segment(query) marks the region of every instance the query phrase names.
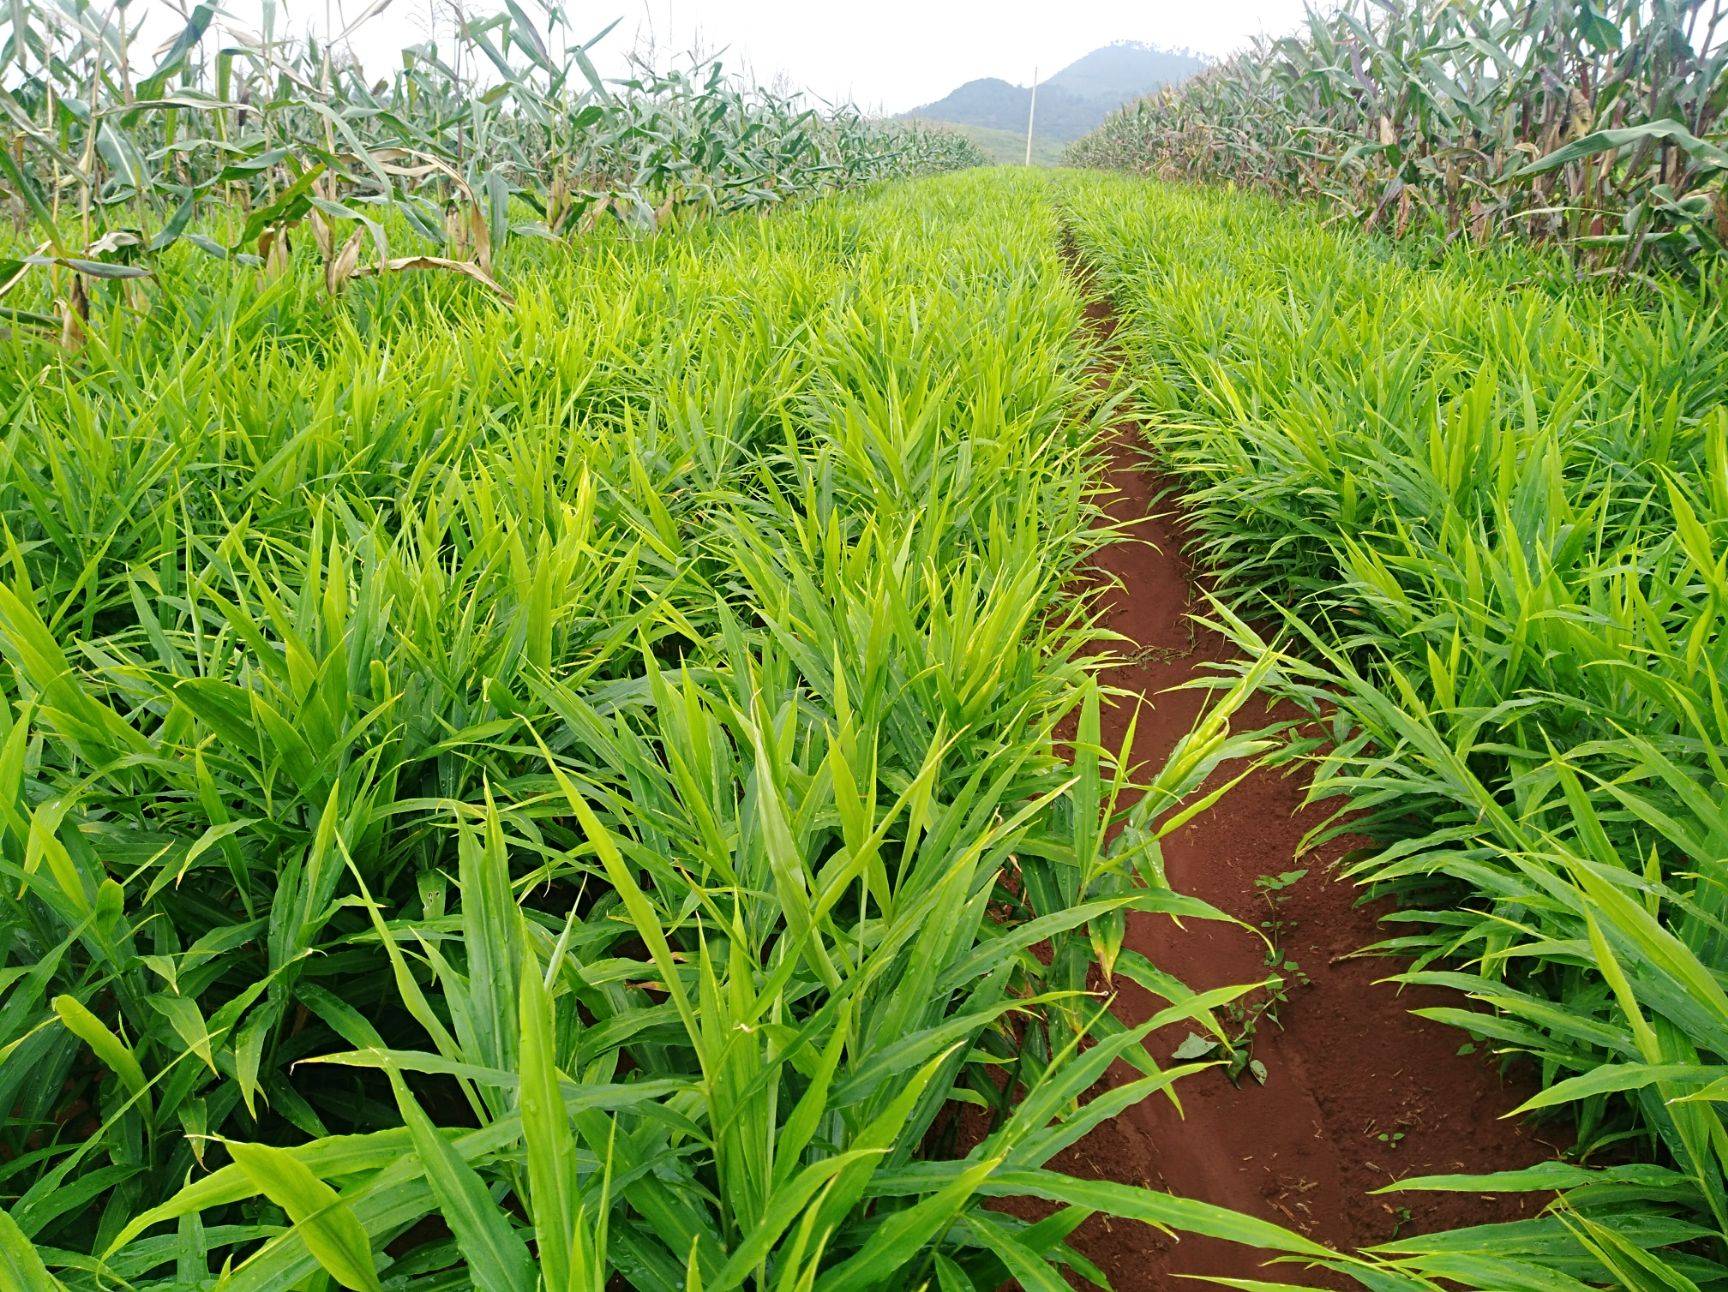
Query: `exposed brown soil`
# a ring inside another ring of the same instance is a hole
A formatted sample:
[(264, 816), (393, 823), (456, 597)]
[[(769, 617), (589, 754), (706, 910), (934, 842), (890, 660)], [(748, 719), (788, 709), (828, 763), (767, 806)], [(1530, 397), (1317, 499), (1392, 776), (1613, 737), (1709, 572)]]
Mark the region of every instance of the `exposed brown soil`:
[[(1101, 1127), (1050, 1165), (1069, 1173), (1150, 1186), (1264, 1217), (1346, 1250), (1414, 1232), (1525, 1215), (1514, 1201), (1453, 1194), (1369, 1195), (1379, 1186), (1410, 1175), (1511, 1169), (1555, 1156), (1532, 1128), (1499, 1118), (1530, 1092), (1512, 1087), (1480, 1056), (1461, 1054), (1462, 1033), (1412, 1015), (1414, 1007), (1463, 1002), (1436, 990), (1403, 990), (1377, 982), (1400, 966), (1355, 953), (1386, 935), (1352, 883), (1334, 878), (1331, 867), (1350, 841), (1298, 857), (1299, 842), (1324, 809), (1302, 806), (1305, 785), (1300, 777), (1261, 769), (1165, 842), (1166, 871), (1173, 886), (1254, 925), (1271, 914), (1255, 879), (1303, 867), (1309, 872), (1282, 896), (1279, 943), (1310, 977), (1280, 1011), (1280, 1027), (1262, 1023), (1252, 1049), (1268, 1073), (1264, 1086), (1209, 1071), (1180, 1082), (1181, 1114), (1162, 1096), (1146, 1100)], [(1128, 694), (1104, 715), (1105, 745), (1118, 745), (1135, 710), (1140, 712), (1132, 754), (1139, 765), (1156, 767), (1193, 722), (1205, 697), (1172, 689), (1230, 656), (1228, 643), (1192, 622), (1199, 599), (1178, 508), (1160, 499), (1167, 483), (1148, 469), (1138, 425), (1128, 420), (1115, 427), (1109, 447), (1109, 516), (1125, 525), (1121, 538), (1097, 552), (1094, 576), (1108, 583), (1106, 626), (1129, 640), (1105, 680)], [(1195, 1236), (1172, 1241), (1143, 1226), (1095, 1217), (1072, 1240), (1124, 1292), (1189, 1286), (1178, 1274), (1271, 1278), (1318, 1287), (1353, 1285), (1295, 1266), (1263, 1267), (1263, 1253)], [(1253, 933), (1226, 924), (1131, 916), (1126, 943), (1197, 990), (1265, 978), (1265, 947)], [(1163, 1003), (1120, 977), (1116, 1011), (1129, 1024), (1147, 1019)], [(1179, 1026), (1148, 1041), (1153, 1053), (1164, 1062), (1189, 1030)], [(1088, 309), (1089, 325), (1106, 337), (1116, 328), (1110, 306), (1099, 300)], [(1278, 715), (1262, 707), (1239, 718), (1255, 726)], [(1105, 1087), (1135, 1075), (1120, 1064)], [(1103, 384), (1117, 361), (1107, 356)]]

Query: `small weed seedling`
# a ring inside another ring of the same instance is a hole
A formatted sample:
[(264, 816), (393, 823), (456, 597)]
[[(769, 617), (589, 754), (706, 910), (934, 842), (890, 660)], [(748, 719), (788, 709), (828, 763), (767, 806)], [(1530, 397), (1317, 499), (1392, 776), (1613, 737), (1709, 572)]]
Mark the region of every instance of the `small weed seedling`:
[(1236, 1084), (1245, 1072), (1262, 1085), (1268, 1080), (1265, 1064), (1252, 1056), (1252, 1043), (1263, 1021), (1280, 1027), (1280, 1011), (1289, 1000), (1291, 988), (1311, 985), (1311, 980), (1298, 963), (1285, 954), (1280, 944), (1281, 937), (1295, 926), (1282, 915), (1282, 900), (1289, 889), (1308, 874), (1306, 867), (1258, 877), (1254, 885), (1267, 902), (1271, 915), (1259, 924), (1267, 939), (1265, 963), (1271, 974), (1266, 986), (1244, 1002), (1232, 1003), (1225, 1011), (1231, 1025), (1232, 1037), (1228, 1042), (1191, 1032), (1172, 1056), (1181, 1062), (1211, 1057), (1223, 1058), (1226, 1076)]

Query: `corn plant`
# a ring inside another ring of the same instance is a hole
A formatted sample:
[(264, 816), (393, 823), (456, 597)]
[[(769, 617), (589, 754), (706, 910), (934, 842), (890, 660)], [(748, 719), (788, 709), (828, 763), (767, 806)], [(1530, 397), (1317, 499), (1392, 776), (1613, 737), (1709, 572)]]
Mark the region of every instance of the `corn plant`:
[(163, 253), (182, 244), (271, 277), (282, 272), (294, 242), (315, 243), (332, 295), (354, 278), (428, 271), (459, 275), (501, 296), (493, 261), (514, 238), (567, 241), (606, 219), (649, 232), (690, 211), (709, 213), (755, 208), (868, 180), (972, 164), (982, 157), (958, 135), (867, 120), (846, 109), (823, 115), (797, 101), (742, 85), (713, 62), (607, 83), (589, 53), (606, 32), (575, 39), (565, 10), (555, 2), (460, 21), (446, 38), (407, 47), (389, 77), (375, 81), (350, 53), (353, 30), (383, 10), (376, 4), (349, 28), (320, 41), (285, 37), (276, 6), (266, 3), (259, 32), (226, 32), (213, 3), (198, 3), (169, 42), (149, 50), (125, 2), (19, 3), (0, 17), (0, 196), (17, 232), (0, 245), (0, 296), (8, 323), (59, 336), (69, 349), (83, 343), (93, 292), (122, 293), (133, 310), (149, 307), (146, 283)]
[(1721, 117), (1728, 104), (1728, 47), (1716, 0), (1476, 0), (1442, 4), (1377, 0), (1311, 14), (1302, 34), (1263, 42), (1185, 84), (1128, 106), (1069, 151), (1075, 163), (1185, 179), (1228, 182), (1333, 203), (1371, 227), (1477, 242), (1505, 234), (1564, 243), (1586, 272), (1616, 275), (1718, 255), (1728, 243), (1728, 160)]

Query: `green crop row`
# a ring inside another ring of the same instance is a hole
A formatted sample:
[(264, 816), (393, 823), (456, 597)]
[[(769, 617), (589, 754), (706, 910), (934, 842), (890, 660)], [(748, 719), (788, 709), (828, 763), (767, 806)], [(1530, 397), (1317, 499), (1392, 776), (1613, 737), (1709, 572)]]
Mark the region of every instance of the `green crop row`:
[(1455, 987), (1477, 1007), (1426, 1010), (1539, 1075), (1543, 1089), (1524, 1111), (1569, 1116), (1573, 1158), (1510, 1176), (1404, 1181), (1403, 1188), (1561, 1192), (1537, 1219), (1387, 1243), (1380, 1287), (1709, 1289), (1728, 1286), (1728, 974), (1728, 329), (1719, 277), (1645, 301), (1564, 285), (1565, 270), (1531, 254), (1456, 254), (1437, 267), (1411, 267), (1387, 244), (1260, 197), (1095, 177), (1069, 193), (1074, 232), (1128, 321), (1122, 333), (1158, 460), (1178, 479), (1198, 550), (1224, 581), (1217, 617), (1254, 653), (1273, 630), (1284, 648), (1271, 685), (1302, 704), (1317, 726), (1288, 731), (1286, 756), (1312, 764), (1314, 798), (1340, 807), (1318, 836), (1369, 835), (1347, 873), (1399, 904), (1385, 948), (1414, 963), (1400, 981)]
[(1189, 180), (1226, 181), (1292, 197), (1325, 199), (1377, 228), (1479, 242), (1505, 234), (1566, 243), (1584, 270), (1619, 276), (1718, 255), (1728, 243), (1728, 149), (1722, 113), (1728, 108), (1728, 41), (1715, 0), (1353, 0), (1335, 11), (1313, 12), (1302, 34), (1257, 45), (1198, 78), (1127, 107), (1069, 150), (1076, 163)]
[[(1158, 1067), (1140, 1044), (1150, 1027), (1185, 1019), (1220, 1036), (1228, 990), (1194, 996), (1121, 943), (1128, 911), (1216, 917), (1163, 883), (1157, 838), (1216, 764), (1258, 747), (1226, 730), (1228, 699), (1184, 742), (1130, 810), (1119, 760), (1101, 747), (1089, 604), (1058, 598), (1093, 542), (1097, 402), (1054, 207), (1035, 179), (1000, 171), (833, 198), (762, 219), (724, 216), (654, 240), (599, 236), (580, 255), (528, 242), (503, 267), (513, 307), (440, 277), (369, 282), (336, 303), (304, 251), (262, 289), (189, 252), (163, 258), (163, 309), (136, 328), (99, 329), (75, 356), (44, 340), (0, 349), (0, 659), (0, 1283), (35, 1288), (639, 1289), (1058, 1288), (1071, 1229), (1095, 1210), (1321, 1255), (1300, 1236), (1140, 1188), (1069, 1179), (1044, 1164), (1100, 1120), (1206, 1064)], [(1158, 1018), (1126, 1031), (1088, 984), (1100, 960), (1169, 1001)], [(984, 1205), (1005, 1194), (1056, 1204), (1034, 1225)], [(1118, 1057), (1142, 1073), (1102, 1099), (1080, 1099)]]

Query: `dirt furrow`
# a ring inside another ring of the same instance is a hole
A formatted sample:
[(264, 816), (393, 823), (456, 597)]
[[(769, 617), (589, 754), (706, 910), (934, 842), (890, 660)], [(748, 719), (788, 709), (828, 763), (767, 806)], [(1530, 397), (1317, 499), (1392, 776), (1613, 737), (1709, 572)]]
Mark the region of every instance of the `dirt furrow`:
[[(1555, 1154), (1529, 1127), (1499, 1118), (1523, 1097), (1479, 1055), (1461, 1052), (1463, 1034), (1410, 1013), (1417, 1006), (1462, 1003), (1437, 991), (1400, 990), (1379, 981), (1398, 966), (1354, 954), (1385, 935), (1351, 884), (1332, 878), (1331, 865), (1350, 842), (1299, 857), (1299, 842), (1321, 810), (1303, 807), (1301, 778), (1260, 770), (1164, 844), (1171, 884), (1253, 924), (1276, 919), (1278, 947), (1306, 975), (1272, 1021), (1261, 1020), (1251, 1050), (1267, 1071), (1264, 1084), (1209, 1071), (1180, 1083), (1181, 1115), (1163, 1098), (1149, 1099), (1103, 1126), (1051, 1165), (1075, 1174), (1145, 1185), (1235, 1208), (1298, 1229), (1329, 1245), (1350, 1249), (1409, 1232), (1515, 1217), (1517, 1204), (1473, 1195), (1419, 1194), (1373, 1197), (1371, 1191), (1397, 1178), (1434, 1172), (1485, 1171), (1525, 1166)], [(1195, 624), (1198, 578), (1186, 559), (1181, 514), (1162, 495), (1166, 482), (1148, 470), (1139, 427), (1128, 419), (1115, 426), (1109, 446), (1109, 515), (1126, 527), (1095, 559), (1096, 577), (1108, 582), (1106, 625), (1131, 642), (1105, 680), (1128, 695), (1104, 715), (1105, 745), (1119, 744), (1137, 707), (1139, 718), (1132, 752), (1137, 764), (1157, 766), (1192, 724), (1204, 699), (1199, 691), (1171, 691), (1229, 655), (1229, 644)], [(1191, 1237), (1168, 1242), (1140, 1226), (1094, 1218), (1076, 1234), (1075, 1244), (1124, 1291), (1181, 1286), (1176, 1274), (1267, 1278), (1260, 1255), (1234, 1245)], [(1259, 979), (1268, 973), (1264, 945), (1251, 932), (1230, 926), (1142, 917), (1131, 921), (1127, 944), (1198, 990)], [(1143, 1021), (1161, 1002), (1120, 978), (1117, 1012), (1128, 1023)], [(1109, 304), (1099, 299), (1088, 308), (1088, 326), (1108, 338), (1117, 324)], [(1151, 1041), (1160, 1061), (1167, 1061), (1187, 1032), (1181, 1028)], [(1326, 1278), (1283, 1266), (1276, 1275), (1290, 1282), (1334, 1287)], [(1258, 880), (1306, 870), (1269, 900)], [(1109, 383), (1118, 359), (1108, 350), (1098, 382)], [(1264, 708), (1241, 715), (1249, 725), (1274, 716)], [(1132, 1079), (1124, 1066), (1110, 1080)]]

